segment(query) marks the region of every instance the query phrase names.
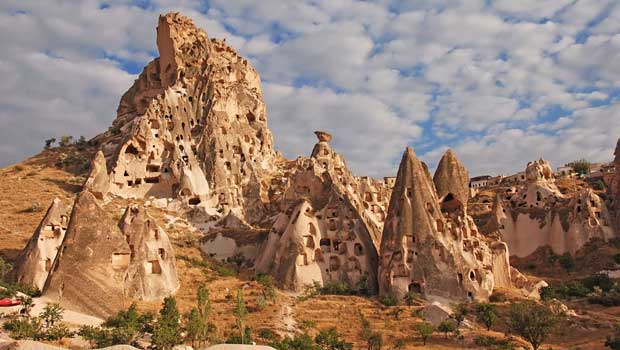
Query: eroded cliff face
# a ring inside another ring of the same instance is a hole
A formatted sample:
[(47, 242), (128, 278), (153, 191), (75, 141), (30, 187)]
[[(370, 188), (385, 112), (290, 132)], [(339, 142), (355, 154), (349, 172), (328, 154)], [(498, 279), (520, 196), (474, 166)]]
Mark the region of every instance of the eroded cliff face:
[(331, 136), (324, 132), (316, 132), (319, 142), (315, 145), (310, 158), (300, 157), (289, 165), (282, 180), (286, 184), (282, 190), (281, 211), (277, 216), (266, 241), (263, 245), (256, 266), (257, 271), (273, 273), (283, 286), (299, 291), (306, 285), (316, 283), (322, 284), (332, 281), (343, 281), (353, 289), (363, 288), (372, 293), (377, 292), (377, 253), (389, 190), (383, 182), (367, 178), (354, 177), (348, 170), (342, 157), (331, 149), (329, 143)]
[(614, 159), (615, 171), (613, 179), (610, 187), (610, 191), (614, 213), (615, 229), (617, 234), (620, 235), (620, 139), (619, 139), (616, 146), (614, 154), (615, 158)]
[(83, 190), (76, 201), (66, 233), (42, 289), (45, 296), (59, 303), (67, 308), (106, 318), (126, 306), (133, 300), (156, 300), (175, 292), (179, 286), (172, 251), (165, 232), (158, 227), (142, 209), (129, 208), (120, 224), (110, 217), (97, 198), (89, 190)]
[[(195, 27), (191, 20), (178, 14), (170, 14), (160, 17), (157, 34), (157, 43), (161, 56), (149, 64), (121, 101), (114, 127), (121, 134), (119, 139), (106, 145), (108, 163), (110, 167), (110, 193), (123, 197), (148, 197), (180, 199), (190, 206), (201, 205), (226, 211), (232, 208), (243, 208), (246, 201), (258, 205), (266, 200), (265, 179), (273, 172), (276, 155), (272, 148), (272, 135), (267, 127), (265, 106), (263, 102), (259, 76), (250, 63), (222, 41), (210, 40), (204, 31)], [(250, 221), (260, 219), (251, 217)]]
[[(472, 219), (464, 213), (464, 206), (450, 192), (440, 201), (436, 194), (433, 184), (425, 173), (425, 169), (411, 148), (407, 148), (402, 158), (390, 203), (381, 245), (379, 271), (379, 285), (381, 294), (390, 294), (401, 298), (409, 291), (420, 293), (430, 299), (469, 300), (487, 300), (494, 288), (493, 261), (502, 254), (493, 254), (478, 231)], [(500, 280), (510, 281), (509, 275)]]
[(501, 195), (497, 197), (494, 205), (492, 221), (495, 229), (500, 231), (502, 239), (508, 244), (511, 254), (521, 257), (529, 256), (540, 247), (550, 246), (555, 254), (574, 253), (590, 240), (596, 238), (607, 240), (616, 236), (613, 226), (613, 218), (603, 200), (590, 189), (583, 189), (573, 195), (566, 196), (561, 193), (555, 184), (555, 180), (549, 163), (541, 159), (528, 164), (526, 171), (527, 177), (527, 183), (514, 194)]
[(66, 206), (56, 197), (53, 201), (44, 217), (35, 232), (18, 258), (13, 271), (11, 271), (11, 278), (23, 285), (35, 287), (42, 291), (49, 275), (53, 264), (58, 254), (59, 248), (64, 239), (69, 221), (69, 217)]

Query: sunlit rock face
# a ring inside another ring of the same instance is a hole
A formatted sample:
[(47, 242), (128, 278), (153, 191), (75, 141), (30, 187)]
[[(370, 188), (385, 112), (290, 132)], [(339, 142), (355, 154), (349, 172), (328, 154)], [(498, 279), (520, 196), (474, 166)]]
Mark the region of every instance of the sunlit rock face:
[(226, 209), (243, 206), (246, 201), (252, 202), (264, 200), (266, 188), (262, 181), (273, 169), (276, 155), (272, 147), (272, 137), (267, 125), (266, 112), (261, 91), (259, 75), (249, 62), (222, 41), (209, 39), (204, 31), (195, 27), (191, 20), (176, 13), (160, 16), (156, 39), (161, 56), (149, 63), (134, 84), (122, 98), (113, 127), (119, 135), (116, 145), (107, 144), (110, 172), (110, 193), (125, 197), (159, 197), (178, 198), (190, 205), (204, 205)]
[[(425, 169), (410, 147), (403, 154), (391, 199), (381, 242), (379, 270), (379, 285), (381, 294), (402, 297), (409, 291), (420, 293), (431, 299), (468, 300), (486, 300), (492, 292), (495, 284), (493, 262), (501, 256), (500, 249), (494, 254), (478, 231), (472, 219), (464, 213), (463, 204), (450, 192), (440, 201)], [(509, 283), (510, 277), (506, 267), (496, 270), (507, 275), (496, 279)], [(445, 187), (459, 189), (461, 184)], [(443, 174), (437, 174), (436, 178), (442, 178)]]
[(15, 264), (15, 268), (11, 273), (11, 277), (19, 283), (26, 286), (32, 286), (42, 290), (49, 275), (53, 264), (58, 254), (59, 248), (64, 239), (68, 224), (69, 218), (66, 207), (57, 197), (53, 201), (44, 217), (36, 230), (24, 249), (19, 256)]
[(548, 162), (542, 159), (528, 164), (526, 171), (527, 181), (525, 185), (514, 194), (500, 195), (496, 198), (491, 221), (499, 231), (503, 240), (508, 244), (511, 254), (521, 257), (525, 257), (533, 253), (540, 247), (549, 246), (557, 254), (574, 253), (586, 244), (589, 240), (596, 238), (607, 240), (617, 236), (613, 227), (613, 218), (603, 200), (595, 193), (591, 189), (585, 188), (573, 194), (567, 195), (562, 194), (556, 185), (552, 170)]
[(282, 285), (291, 289), (300, 290), (306, 285), (317, 282), (321, 285), (331, 281), (342, 281), (354, 289), (364, 289), (371, 293), (377, 292), (377, 245), (380, 240), (389, 190), (382, 181), (353, 176), (347, 168), (343, 158), (331, 149), (329, 142), (332, 136), (320, 130), (317, 134), (318, 142), (314, 147), (310, 158), (301, 157), (288, 165), (282, 182), (287, 183), (282, 190), (281, 211), (277, 216), (266, 241), (261, 248), (262, 253), (258, 258), (256, 267), (258, 272), (269, 272), (275, 275)]
[(94, 195), (86, 189), (78, 196), (71, 215), (71, 219), (58, 254), (51, 268), (43, 289), (44, 296), (68, 308), (103, 317), (111, 315), (126, 306), (126, 302), (132, 300), (158, 300), (175, 292), (179, 286), (172, 249), (164, 231), (159, 228), (143, 209), (129, 208), (119, 225), (104, 209)]

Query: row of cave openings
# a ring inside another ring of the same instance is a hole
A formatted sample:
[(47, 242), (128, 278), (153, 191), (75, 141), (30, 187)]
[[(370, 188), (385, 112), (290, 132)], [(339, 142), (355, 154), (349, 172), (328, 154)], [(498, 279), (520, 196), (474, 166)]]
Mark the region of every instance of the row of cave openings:
[[(133, 262), (135, 258), (135, 249), (134, 245), (130, 243), (131, 239), (130, 235), (126, 233), (125, 239), (129, 247), (129, 252), (116, 252), (112, 254), (111, 263), (113, 268), (122, 270), (128, 268), (131, 262)], [(162, 269), (160, 261), (166, 261), (168, 254), (164, 248), (157, 248), (157, 259), (151, 259), (145, 262), (145, 270), (146, 274), (153, 274), (158, 275), (162, 274)], [(161, 239), (159, 229), (151, 227), (151, 221), (147, 219), (146, 224), (149, 233), (147, 234), (156, 241), (160, 241)]]

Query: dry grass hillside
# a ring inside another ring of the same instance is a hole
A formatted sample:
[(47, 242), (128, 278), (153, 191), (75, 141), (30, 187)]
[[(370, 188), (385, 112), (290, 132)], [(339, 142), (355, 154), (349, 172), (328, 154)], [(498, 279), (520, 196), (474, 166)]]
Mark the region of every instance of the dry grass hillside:
[[(435, 333), (425, 347), (414, 329), (415, 324), (421, 322), (421, 306), (386, 307), (375, 298), (352, 296), (321, 295), (305, 299), (283, 291), (277, 291), (276, 301), (260, 305), (265, 287), (253, 279), (252, 271), (242, 270), (237, 272), (233, 266), (203, 259), (199, 249), (200, 232), (194, 230), (181, 218), (175, 218), (174, 213), (152, 207), (149, 211), (169, 235), (174, 246), (181, 283), (181, 287), (176, 296), (182, 313), (189, 311), (196, 301), (196, 290), (201, 283), (206, 283), (210, 291), (213, 305), (213, 321), (216, 325), (218, 338), (225, 339), (234, 328), (233, 304), (237, 291), (242, 289), (250, 312), (248, 323), (259, 343), (268, 343), (269, 330), (281, 335), (291, 335), (296, 332), (306, 332), (314, 336), (322, 328), (335, 327), (356, 349), (367, 348), (361, 336), (364, 320), (369, 321), (371, 331), (382, 333), (384, 348), (425, 349), (439, 349), (490, 348), (474, 344), (474, 339), (482, 335), (504, 340), (508, 329), (505, 321), (509, 304), (505, 302), (496, 303), (501, 317), (490, 333), (470, 316), (461, 338)], [(93, 149), (77, 151), (74, 146), (47, 150), (18, 164), (0, 169), (0, 205), (3, 209), (0, 213), (0, 255), (6, 260), (13, 261), (32, 234), (53, 198), (57, 197), (70, 202), (81, 189), (89, 159), (93, 154)], [(544, 348), (563, 349), (604, 349), (604, 338), (612, 333), (613, 325), (620, 321), (620, 307), (607, 307), (592, 305), (581, 299), (564, 302), (579, 315), (562, 326), (560, 331)], [(553, 281), (561, 281), (588, 272), (582, 269), (570, 276), (558, 266), (548, 264), (548, 257), (542, 256), (529, 261), (518, 261), (519, 266), (534, 275), (542, 275)], [(603, 251), (606, 259), (619, 252), (616, 246), (598, 245), (577, 258), (579, 263), (592, 268), (595, 260), (603, 259), (599, 253)], [(116, 218), (120, 218), (122, 211), (131, 201), (115, 199), (106, 205), (106, 209)], [(139, 303), (140, 310), (156, 312), (160, 308), (160, 303)], [(521, 339), (511, 338), (516, 346), (526, 346)]]

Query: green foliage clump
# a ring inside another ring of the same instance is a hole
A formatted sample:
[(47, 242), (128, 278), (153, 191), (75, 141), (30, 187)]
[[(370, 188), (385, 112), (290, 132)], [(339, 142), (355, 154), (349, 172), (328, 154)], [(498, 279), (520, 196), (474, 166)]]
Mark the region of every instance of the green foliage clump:
[(39, 318), (22, 318), (6, 321), (3, 325), (3, 329), (9, 332), (10, 337), (18, 340), (25, 339), (29, 339), (38, 340), (43, 339), (43, 335), (42, 324)]
[(446, 338), (448, 338), (448, 334), (450, 333), (454, 333), (457, 331), (457, 327), (455, 321), (451, 320), (443, 320), (438, 326), (437, 330), (440, 332), (444, 333)]
[(537, 350), (546, 340), (550, 336), (562, 319), (562, 314), (552, 306), (544, 304), (538, 304), (532, 301), (527, 301), (512, 304), (509, 315), (509, 321), (511, 330), (522, 337), (532, 345), (533, 350)]
[(274, 341), (269, 344), (271, 347), (281, 350), (323, 350), (315, 341), (312, 337), (305, 333), (301, 334), (296, 334), (293, 338), (287, 337), (280, 341)]
[(166, 297), (165, 299), (157, 322), (153, 329), (152, 342), (156, 349), (170, 349), (181, 342), (182, 339), (179, 325), (180, 321), (180, 315), (176, 303), (176, 299), (173, 297)]
[(476, 336), (474, 340), (475, 345), (482, 347), (486, 349), (495, 350), (512, 350), (517, 346), (513, 342), (508, 339), (500, 339), (488, 336)]
[(452, 318), (456, 321), (457, 327), (457, 328), (461, 326), (466, 317), (470, 312), (468, 305), (464, 304), (457, 304), (454, 308), (453, 315), (452, 313)]
[(588, 161), (584, 159), (579, 159), (581, 160), (576, 160), (571, 162), (566, 165), (570, 167), (577, 173), (577, 174), (582, 175), (588, 174), (590, 171), (591, 163)]
[(86, 326), (82, 326), (79, 330), (78, 334), (91, 343), (92, 346), (101, 347), (105, 347), (122, 344), (135, 344), (136, 340), (147, 332), (152, 332), (152, 327), (153, 315), (148, 313), (144, 314), (138, 312), (136, 304), (132, 304), (127, 310), (121, 310), (115, 315), (110, 317), (103, 323), (101, 327)]
[(430, 323), (425, 322), (421, 322), (414, 325), (414, 329), (418, 334), (422, 340), (423, 341), (423, 345), (426, 345), (427, 341), (432, 335), (435, 331), (435, 327)]
[(476, 305), (475, 311), (477, 319), (485, 325), (488, 331), (494, 325), (498, 317), (495, 305), (490, 304), (486, 303), (481, 303)]
[(379, 299), (379, 302), (385, 306), (389, 307), (396, 306), (399, 304), (398, 299), (393, 295), (385, 295)]
[(341, 340), (341, 336), (334, 327), (330, 327), (332, 328), (321, 329), (315, 338), (315, 341), (321, 349), (326, 350), (345, 350), (352, 349), (352, 343), (349, 343), (342, 339)]

